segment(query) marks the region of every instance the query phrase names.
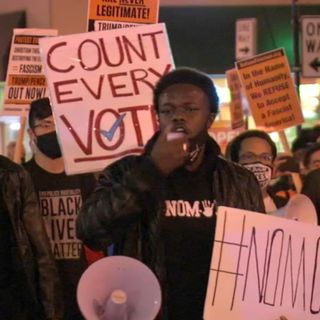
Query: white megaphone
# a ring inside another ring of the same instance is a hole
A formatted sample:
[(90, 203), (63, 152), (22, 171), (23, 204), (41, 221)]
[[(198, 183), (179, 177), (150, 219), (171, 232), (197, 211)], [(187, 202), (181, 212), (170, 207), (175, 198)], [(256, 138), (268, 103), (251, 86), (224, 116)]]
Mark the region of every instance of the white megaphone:
[(80, 278), (77, 289), (77, 299), (79, 307), (84, 317), (88, 320), (154, 320), (158, 313), (161, 305), (161, 291), (159, 283), (156, 277), (148, 267), (139, 261), (130, 257), (120, 256), (114, 256), (101, 259), (90, 265)]
[(283, 207), (279, 209), (272, 213), (272, 215), (276, 216), (290, 219), (295, 220), (301, 222), (310, 223), (314, 225), (318, 225), (318, 219), (316, 210), (311, 200), (306, 196), (302, 194), (296, 194), (290, 198), (287, 204)]

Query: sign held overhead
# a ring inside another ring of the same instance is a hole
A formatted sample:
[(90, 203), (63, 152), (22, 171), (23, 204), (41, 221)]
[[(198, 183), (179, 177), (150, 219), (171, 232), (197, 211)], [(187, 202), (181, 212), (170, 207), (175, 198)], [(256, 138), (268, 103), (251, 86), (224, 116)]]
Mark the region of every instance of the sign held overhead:
[(316, 77), (316, 78), (320, 77), (320, 15), (315, 16), (301, 16), (302, 21), (301, 26), (302, 24), (302, 75), (305, 77)]
[(256, 55), (256, 44), (257, 40), (256, 33), (257, 18), (249, 18), (247, 19), (237, 19), (236, 22), (236, 60), (238, 60), (251, 57)]
[(244, 89), (249, 103), (250, 109), (258, 129), (268, 131), (266, 132), (279, 131), (300, 124), (304, 121), (301, 109), (300, 104), (292, 77), (288, 61), (283, 48), (278, 49), (263, 53), (251, 58), (242, 60), (236, 63), (236, 65), (242, 85)]

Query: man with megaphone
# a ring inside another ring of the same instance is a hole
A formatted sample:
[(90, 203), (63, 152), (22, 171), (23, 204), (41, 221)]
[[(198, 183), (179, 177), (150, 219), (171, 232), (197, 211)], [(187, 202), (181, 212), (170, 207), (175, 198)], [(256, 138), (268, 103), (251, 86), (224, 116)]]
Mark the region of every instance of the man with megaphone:
[(208, 133), (218, 111), (218, 98), (214, 84), (208, 76), (194, 69), (180, 68), (168, 73), (161, 78), (154, 90), (154, 106), (158, 117), (160, 128), (146, 145), (144, 154), (140, 156), (128, 156), (108, 166), (101, 174), (98, 187), (85, 203), (78, 217), (77, 224), (77, 236), (92, 249), (106, 249), (110, 244), (114, 244), (115, 254), (134, 257), (147, 265), (157, 276), (162, 286), (163, 296), (162, 310), (159, 319), (174, 319), (195, 320), (202, 319), (216, 222), (215, 213), (217, 206), (221, 205), (259, 212), (265, 212), (259, 186), (252, 173), (236, 164), (224, 160), (220, 155), (220, 148)]

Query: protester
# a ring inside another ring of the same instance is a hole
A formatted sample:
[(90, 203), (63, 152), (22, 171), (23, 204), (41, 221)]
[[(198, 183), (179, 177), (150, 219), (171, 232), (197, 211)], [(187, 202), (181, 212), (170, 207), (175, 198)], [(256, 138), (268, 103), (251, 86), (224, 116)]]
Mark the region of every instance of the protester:
[(0, 319), (9, 320), (62, 319), (63, 310), (60, 284), (58, 278), (58, 272), (52, 255), (50, 251), (50, 246), (38, 207), (36, 197), (30, 177), (24, 169), (7, 158), (0, 156), (0, 183), (1, 187), (0, 198), (0, 312)]
[(265, 211), (258, 184), (253, 175), (245, 169), (222, 158), (217, 144), (208, 134), (208, 130), (212, 124), (218, 111), (218, 97), (212, 81), (209, 77), (193, 69), (181, 68), (164, 75), (157, 84), (154, 93), (154, 105), (159, 119), (160, 129), (149, 141), (142, 156), (127, 156), (104, 169), (99, 179), (99, 186), (84, 204), (77, 220), (77, 236), (93, 249), (104, 249), (113, 242), (116, 254), (135, 257), (150, 267), (159, 278), (164, 295), (161, 319), (202, 319), (216, 222), (215, 211), (220, 205), (261, 212)]
[(85, 174), (69, 176), (66, 175), (51, 108), (48, 97), (31, 102), (29, 117), (29, 127), (28, 131), (34, 156), (30, 161), (25, 164), (25, 168), (29, 171), (33, 180), (37, 193), (41, 211), (50, 240), (53, 254), (56, 261), (63, 286), (65, 309), (65, 319), (71, 320), (82, 319), (76, 300), (76, 288), (80, 277), (88, 265), (85, 255), (83, 244), (76, 236), (75, 229), (75, 221), (83, 201), (95, 187), (95, 180), (92, 174)]
[(233, 139), (228, 147), (230, 160), (238, 163), (254, 173), (260, 185), (263, 197), (266, 212), (270, 213), (285, 205), (288, 199), (275, 195), (268, 187), (272, 178), (273, 164), (277, 154), (276, 146), (270, 137), (266, 132), (258, 130), (249, 130), (242, 133)]
[(303, 182), (303, 186), (301, 192), (303, 194), (304, 194), (310, 198), (314, 205), (316, 209), (318, 218), (318, 224), (320, 224), (320, 170), (319, 168), (311, 171), (306, 175)]
[(277, 195), (284, 198), (289, 199), (293, 196), (297, 194), (296, 188), (293, 181), (292, 174), (300, 174), (300, 165), (297, 159), (290, 154), (292, 153), (286, 152), (278, 153), (276, 158), (274, 161), (273, 180), (271, 184), (268, 189), (268, 190)]
[(318, 217), (318, 225), (320, 222), (320, 191), (319, 193), (320, 187), (320, 143), (315, 143), (309, 147), (306, 151), (304, 157), (303, 164), (304, 162), (305, 170), (306, 174), (303, 180), (303, 186), (301, 192), (309, 197), (313, 203), (316, 209)]
[(306, 174), (308, 173), (304, 165), (304, 161), (305, 155), (308, 149), (314, 145), (316, 143), (320, 133), (319, 126), (315, 126), (311, 128), (302, 128), (299, 133), (297, 137), (293, 140), (291, 148), (291, 150), (295, 159), (299, 162), (300, 169), (300, 173), (302, 177)]
[(305, 168), (305, 172), (308, 173), (312, 171), (313, 170), (320, 168), (320, 143), (315, 143), (309, 147), (306, 151), (304, 155), (303, 163)]

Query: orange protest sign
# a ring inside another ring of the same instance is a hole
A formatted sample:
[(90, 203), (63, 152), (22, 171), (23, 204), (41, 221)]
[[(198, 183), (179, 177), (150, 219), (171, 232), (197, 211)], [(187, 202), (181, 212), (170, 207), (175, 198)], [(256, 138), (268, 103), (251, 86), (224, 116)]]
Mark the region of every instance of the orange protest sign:
[(90, 0), (88, 4), (88, 31), (93, 31), (91, 30), (99, 31), (120, 28), (134, 25), (135, 24), (145, 24), (156, 23), (158, 22), (159, 0)]
[(241, 83), (236, 69), (231, 69), (226, 72), (226, 76), (228, 87), (230, 91), (231, 99), (230, 106), (231, 124), (231, 128), (234, 129), (245, 126), (244, 125), (243, 110), (242, 104), (241, 87)]
[(210, 127), (208, 131), (209, 135), (213, 137), (220, 147), (222, 154), (226, 154), (226, 149), (229, 142), (242, 132), (246, 130), (244, 126), (236, 128), (237, 129), (232, 129), (229, 122), (221, 121), (217, 121)]
[(27, 29), (14, 29), (11, 45), (9, 59), (8, 68), (4, 93), (4, 107), (1, 113), (3, 115), (16, 116), (24, 116), (28, 112), (30, 104), (33, 100), (49, 96), (43, 63), (40, 55), (39, 40), (44, 37), (53, 37), (58, 35), (57, 30), (49, 29)]
[(304, 121), (299, 101), (293, 80), (290, 73), (290, 69), (287, 58), (283, 49), (278, 49), (261, 54), (249, 59), (242, 60), (236, 63), (237, 70), (246, 94), (253, 117), (258, 128), (269, 132), (282, 130), (289, 127), (301, 124)]

